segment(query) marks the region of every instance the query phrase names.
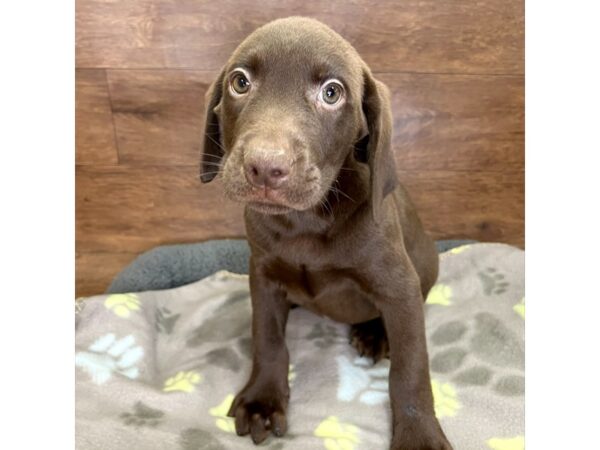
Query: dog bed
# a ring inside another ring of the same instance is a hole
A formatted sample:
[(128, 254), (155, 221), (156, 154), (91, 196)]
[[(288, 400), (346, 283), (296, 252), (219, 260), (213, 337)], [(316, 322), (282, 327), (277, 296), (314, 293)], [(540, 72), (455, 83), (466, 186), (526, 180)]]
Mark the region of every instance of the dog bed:
[[(245, 385), (251, 366), (250, 307), (247, 275), (221, 271), (177, 288), (169, 288), (174, 282), (164, 273), (158, 277), (154, 269), (163, 266), (155, 261), (146, 267), (145, 279), (162, 279), (152, 291), (133, 293), (141, 278), (127, 284), (133, 277), (117, 277), (110, 290), (129, 285), (129, 292), (91, 297), (78, 301), (76, 319), (76, 442), (78, 450), (147, 449), (255, 449), (249, 437), (237, 437), (232, 419), (225, 416), (235, 393)], [(486, 449), (513, 450), (524, 449), (524, 251), (504, 244), (474, 244), (454, 248), (442, 254), (438, 281), (425, 304), (428, 345), (436, 413), (455, 450)], [(269, 437), (260, 447), (280, 449), (376, 450), (389, 448), (390, 414), (387, 386), (388, 359), (373, 365), (369, 359), (359, 357), (348, 343), (348, 327), (298, 308), (291, 311), (286, 334), (291, 363), (290, 374), (291, 395), (288, 416), (289, 430), (284, 438)]]

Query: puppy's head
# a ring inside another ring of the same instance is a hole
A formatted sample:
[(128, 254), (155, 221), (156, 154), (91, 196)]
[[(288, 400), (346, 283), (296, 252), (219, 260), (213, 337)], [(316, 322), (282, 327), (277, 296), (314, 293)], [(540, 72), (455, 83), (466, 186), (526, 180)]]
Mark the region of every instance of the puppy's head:
[(350, 44), (329, 28), (315, 20), (295, 17), (274, 21), (256, 30), (238, 47), (207, 94), (207, 108), (201, 178), (203, 182), (210, 182), (219, 172), (222, 176), (226, 193), (232, 199), (245, 202), (253, 208), (267, 214), (280, 214), (295, 210), (305, 210), (319, 204), (329, 191), (347, 157), (355, 154), (370, 166), (373, 210), (376, 216), (382, 199), (396, 184), (393, 156), (390, 149), (391, 115), (387, 89), (372, 77), (369, 69)]

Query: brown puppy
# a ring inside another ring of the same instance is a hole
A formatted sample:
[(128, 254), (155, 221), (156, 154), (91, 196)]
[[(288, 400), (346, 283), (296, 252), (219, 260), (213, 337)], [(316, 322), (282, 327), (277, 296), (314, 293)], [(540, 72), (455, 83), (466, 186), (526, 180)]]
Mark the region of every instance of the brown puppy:
[(255, 443), (261, 442), (272, 432), (277, 436), (284, 435), (289, 394), (288, 377), (289, 357), (285, 341), (285, 328), (290, 306), (295, 304), (352, 326), (352, 342), (362, 354), (368, 354), (376, 360), (389, 355), (391, 362), (389, 386), (393, 418), (392, 449), (452, 449), (434, 414), (424, 327), (423, 301), (437, 277), (438, 257), (432, 241), (425, 233), (408, 196), (397, 180), (391, 146), (392, 123), (388, 89), (373, 77), (368, 67), (348, 42), (326, 26), (314, 20), (296, 17), (274, 21), (256, 30), (236, 50), (209, 91), (201, 180), (207, 183), (220, 173), (228, 197), (246, 203), (245, 221), (251, 251), (250, 282), (253, 311), (254, 359), (250, 379), (235, 399), (229, 414), (234, 417), (238, 435), (250, 434)]

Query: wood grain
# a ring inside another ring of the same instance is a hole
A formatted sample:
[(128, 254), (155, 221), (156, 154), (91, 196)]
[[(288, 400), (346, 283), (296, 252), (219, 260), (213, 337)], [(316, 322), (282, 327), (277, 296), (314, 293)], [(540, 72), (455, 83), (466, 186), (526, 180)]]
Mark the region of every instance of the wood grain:
[(204, 96), (206, 91), (216, 74), (204, 72), (180, 71), (164, 71), (114, 70), (108, 72), (108, 77), (119, 149), (120, 161), (125, 164), (164, 164), (175, 165), (188, 164), (195, 165), (199, 163), (202, 139), (204, 111)]
[(76, 70), (76, 164), (109, 164), (118, 162), (118, 157), (112, 118), (106, 75), (104, 70)]
[(463, 239), (467, 238), (485, 242), (503, 242), (524, 248), (524, 171), (504, 172), (475, 170), (462, 172), (456, 171), (402, 171), (398, 173), (401, 181), (408, 190), (426, 229), (434, 239)]
[(76, 177), (76, 250), (81, 253), (100, 252), (141, 252), (161, 244), (191, 242), (220, 237), (241, 237), (244, 233), (241, 206), (225, 199), (219, 182), (202, 185), (198, 178), (199, 170), (197, 166), (96, 166), (77, 166)]
[(137, 253), (76, 253), (76, 297), (103, 294), (118, 272), (136, 258)]
[(191, 68), (205, 70), (218, 70), (238, 44), (257, 27), (274, 19), (294, 15), (310, 16), (325, 22), (351, 42), (374, 71), (432, 72), (445, 73), (499, 73), (524, 74), (524, 6), (522, 0), (482, 0), (475, 2), (460, 0), (378, 0), (356, 1), (334, 0), (330, 1), (262, 0), (258, 8), (256, 2), (196, 0), (138, 0), (132, 1), (96, 0), (76, 0), (76, 59), (78, 67), (139, 68)]
[(487, 76), (376, 74), (391, 89), (394, 124), (393, 144), (399, 169), (412, 170), (459, 170), (483, 169), (489, 171), (524, 170), (524, 78), (520, 76)]

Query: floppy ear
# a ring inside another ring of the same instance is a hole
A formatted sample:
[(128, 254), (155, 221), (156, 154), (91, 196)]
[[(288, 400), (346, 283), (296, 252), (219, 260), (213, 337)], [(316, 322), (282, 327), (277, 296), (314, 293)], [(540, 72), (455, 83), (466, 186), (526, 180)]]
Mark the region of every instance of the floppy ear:
[(368, 131), (367, 158), (370, 170), (371, 205), (373, 217), (377, 223), (381, 220), (383, 199), (394, 190), (398, 183), (394, 159), (391, 147), (392, 123), (392, 115), (388, 89), (384, 84), (373, 78), (369, 70), (364, 69), (364, 91), (362, 105), (367, 124)]
[(205, 98), (206, 100), (206, 110), (204, 130), (204, 141), (202, 151), (202, 157), (200, 167), (200, 178), (203, 183), (207, 183), (214, 179), (219, 168), (218, 166), (224, 154), (221, 141), (220, 122), (218, 115), (216, 111), (220, 105), (222, 94), (222, 87), (224, 75), (224, 69), (207, 91)]

